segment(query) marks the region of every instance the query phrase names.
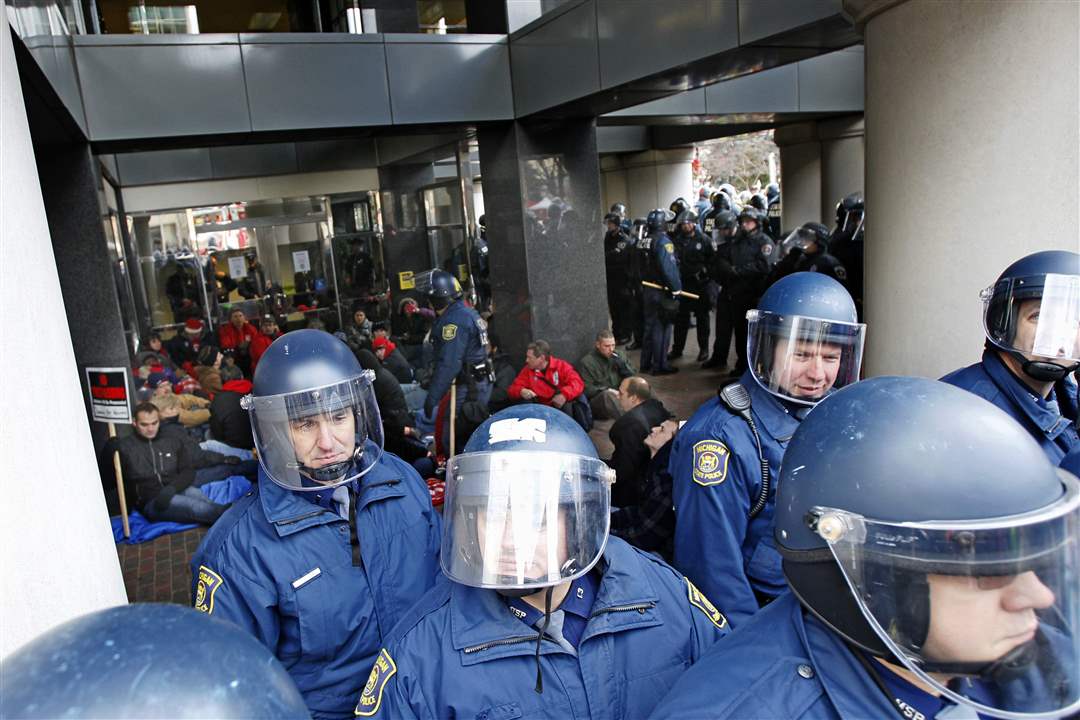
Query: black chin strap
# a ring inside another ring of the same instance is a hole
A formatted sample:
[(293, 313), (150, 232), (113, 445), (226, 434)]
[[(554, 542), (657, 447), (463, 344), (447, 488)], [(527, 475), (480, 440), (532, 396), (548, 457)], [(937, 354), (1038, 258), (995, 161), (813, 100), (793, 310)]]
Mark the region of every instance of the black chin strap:
[(539, 631), (537, 636), (535, 656), (536, 666), (536, 679), (535, 692), (539, 694), (543, 694), (543, 687), (541, 665), (540, 657), (542, 640), (548, 629), (551, 618), (551, 604), (554, 586), (550, 586), (546, 589), (545, 596), (545, 615), (543, 624)]
[(1053, 362), (1044, 360), (1029, 360), (1017, 351), (1010, 351), (1009, 355), (1021, 364), (1022, 372), (1034, 379), (1041, 382), (1058, 382), (1065, 378), (1068, 374), (1080, 368), (1080, 363), (1076, 363), (1066, 366)]

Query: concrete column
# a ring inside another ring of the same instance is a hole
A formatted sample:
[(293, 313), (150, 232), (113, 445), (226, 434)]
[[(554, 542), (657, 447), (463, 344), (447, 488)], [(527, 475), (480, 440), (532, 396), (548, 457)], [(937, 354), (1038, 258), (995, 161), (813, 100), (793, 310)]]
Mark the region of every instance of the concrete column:
[[(865, 366), (868, 374), (901, 373), (933, 377), (978, 360), (983, 342), (979, 290), (991, 284), (1005, 266), (1027, 253), (1048, 249), (1078, 250), (1080, 154), (1077, 57), (1080, 34), (1080, 3), (1039, 0), (1021, 2), (908, 0), (844, 0), (845, 9), (863, 29), (866, 49), (866, 201), (867, 207), (865, 307), (869, 327)], [(1002, 214), (1002, 197), (1007, 205), (1026, 198), (1038, 206), (1037, 220)]]
[[(0, 506), (0, 562), (4, 576), (0, 656), (4, 656), (41, 633), (76, 616), (127, 601), (95, 459), (65, 307), (57, 272), (9, 28), (5, 20), (0, 26), (0, 141), (4, 153), (0, 168), (0, 194), (4, 199), (5, 216), (0, 226), (0, 265), (5, 271), (0, 288), (0, 314), (5, 333), (46, 351), (30, 352), (29, 347), (7, 344), (0, 352), (0, 374), (10, 382), (5, 398), (3, 431), (0, 436), (0, 487), (5, 501)], [(95, 278), (107, 291), (114, 292), (109, 273)]]
[(835, 205), (844, 197), (852, 193), (864, 191), (865, 152), (864, 147), (864, 126), (862, 115), (818, 123), (818, 136), (821, 142), (821, 204), (822, 220), (827, 226), (832, 227)]
[(628, 156), (623, 160), (627, 171), (627, 205), (632, 217), (644, 217), (651, 209), (666, 208), (678, 197), (684, 197), (692, 207), (695, 201), (691, 166), (694, 151), (690, 148), (680, 148), (669, 150), (652, 150)]
[(774, 134), (774, 140), (780, 151), (781, 167), (781, 227), (788, 230), (810, 221), (821, 221), (823, 212), (822, 201), (822, 149), (816, 123), (802, 123), (778, 128)]

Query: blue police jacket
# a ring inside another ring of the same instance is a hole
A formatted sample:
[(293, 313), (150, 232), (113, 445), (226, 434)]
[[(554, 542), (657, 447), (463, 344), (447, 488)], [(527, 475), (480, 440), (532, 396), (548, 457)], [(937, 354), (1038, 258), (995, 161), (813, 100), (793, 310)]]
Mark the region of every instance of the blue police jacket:
[(430, 415), (444, 395), (448, 392), (453, 381), (464, 373), (469, 366), (484, 362), (487, 358), (487, 327), (485, 322), (473, 308), (458, 300), (449, 305), (442, 315), (437, 318), (432, 327), (431, 334), (435, 357), (434, 368), (425, 403), (425, 412)]
[(1005, 365), (996, 351), (988, 348), (983, 353), (981, 362), (955, 371), (940, 379), (945, 382), (967, 390), (991, 402), (1019, 422), (1037, 441), (1053, 464), (1058, 465), (1067, 453), (1080, 447), (1080, 436), (1078, 432), (1078, 386), (1069, 376), (1055, 384), (1051, 398), (1057, 401), (1057, 412), (1036, 396)]
[(353, 566), (349, 523), (338, 514), (274, 483), (260, 468), (258, 486), (229, 509), (210, 530), (192, 559), (194, 608), (234, 622), (265, 644), (287, 668), (314, 717), (351, 717), (358, 693), (387, 632), (434, 583), (439, 572), (440, 518), (432, 508), (427, 487), (413, 468), (392, 454), (384, 453), (375, 467), (361, 478), (354, 509), (362, 567)]
[(597, 567), (603, 576), (575, 655), (546, 635), (541, 650), (542, 693), (536, 693), (536, 629), (521, 622), (497, 591), (466, 586), (443, 578), (392, 632), (391, 639), (376, 661), (355, 711), (358, 716), (388, 718), (477, 718), (509, 720), (513, 718), (644, 718), (674, 680), (728, 630), (725, 618), (692, 584), (658, 559), (612, 536)]
[(754, 591), (773, 598), (787, 588), (773, 537), (775, 490), (784, 451), (800, 422), (777, 398), (763, 389), (747, 371), (738, 381), (750, 392), (752, 414), (761, 439), (763, 455), (769, 465), (771, 481), (766, 506), (751, 520), (748, 514), (762, 487), (761, 466), (754, 437), (747, 422), (714, 397), (700, 407), (674, 438), (668, 469), (673, 481), (673, 496), (676, 518), (673, 565), (690, 579), (725, 612), (736, 628), (760, 608)]
[(672, 291), (682, 291), (681, 277), (676, 253), (673, 241), (667, 234), (661, 234), (653, 244), (653, 250), (658, 268), (663, 277), (664, 284)]

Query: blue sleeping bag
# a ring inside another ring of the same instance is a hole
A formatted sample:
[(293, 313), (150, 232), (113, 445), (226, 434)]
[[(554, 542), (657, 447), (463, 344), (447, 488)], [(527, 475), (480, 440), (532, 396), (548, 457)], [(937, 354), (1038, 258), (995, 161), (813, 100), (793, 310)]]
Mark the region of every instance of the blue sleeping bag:
[[(124, 538), (122, 520), (120, 516), (111, 517), (114, 540), (118, 543), (137, 544), (149, 541), (165, 534), (181, 532), (197, 527), (195, 524), (185, 524), (165, 521), (153, 522), (144, 517), (140, 512), (134, 511), (129, 516), (130, 538)], [(243, 476), (235, 475), (222, 480), (211, 482), (201, 486), (200, 490), (216, 503), (227, 504), (233, 502), (251, 490), (251, 482)]]

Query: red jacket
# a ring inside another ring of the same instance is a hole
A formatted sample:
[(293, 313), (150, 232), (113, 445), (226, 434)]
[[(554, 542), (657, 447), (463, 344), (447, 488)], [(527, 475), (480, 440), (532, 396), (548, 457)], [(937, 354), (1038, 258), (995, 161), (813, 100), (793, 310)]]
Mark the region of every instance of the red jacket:
[(237, 348), (245, 341), (249, 343), (259, 336), (261, 332), (250, 323), (245, 323), (241, 330), (237, 330), (231, 323), (227, 322), (220, 326), (219, 331), (220, 348), (223, 350), (233, 348)]
[(517, 376), (507, 391), (508, 396), (515, 400), (521, 400), (521, 390), (529, 389), (536, 393), (535, 401), (547, 405), (551, 405), (551, 400), (557, 393), (561, 393), (567, 401), (571, 401), (581, 395), (584, 389), (584, 383), (577, 371), (567, 362), (551, 355), (546, 371), (534, 371), (526, 365)]
[(251, 340), (249, 348), (249, 353), (251, 360), (251, 372), (253, 373), (258, 362), (262, 355), (275, 339), (260, 333)]

